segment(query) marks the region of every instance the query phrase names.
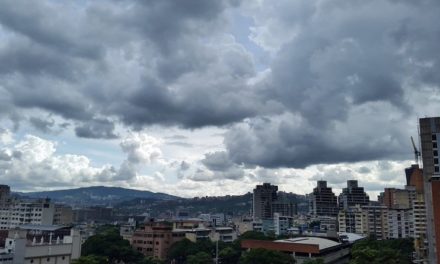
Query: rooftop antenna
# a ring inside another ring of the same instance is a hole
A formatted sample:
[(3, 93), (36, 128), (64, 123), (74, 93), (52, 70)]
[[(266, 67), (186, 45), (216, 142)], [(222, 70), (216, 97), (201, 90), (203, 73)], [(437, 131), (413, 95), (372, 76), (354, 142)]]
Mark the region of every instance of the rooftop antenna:
[(414, 141), (413, 137), (411, 135), (411, 139), (412, 145), (414, 150), (415, 162), (418, 166), (419, 163), (419, 158), (421, 155), (420, 151), (417, 148)]

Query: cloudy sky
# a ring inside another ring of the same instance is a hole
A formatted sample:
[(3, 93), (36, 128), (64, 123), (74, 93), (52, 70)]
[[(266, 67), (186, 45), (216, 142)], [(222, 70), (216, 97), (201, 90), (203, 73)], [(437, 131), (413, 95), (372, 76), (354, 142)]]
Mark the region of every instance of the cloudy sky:
[(248, 0), (42, 1), (2, 0), (0, 4), (0, 182), (20, 191), (45, 190), (97, 185), (118, 186), (169, 193), (186, 197), (205, 195), (241, 194), (252, 190), (255, 184), (269, 182), (279, 185), (281, 190), (303, 194), (311, 192), (316, 180), (325, 179), (338, 192), (347, 179), (358, 179), (374, 199), (376, 194), (385, 187), (404, 185), (404, 168), (412, 163), (413, 157), (410, 136), (417, 136), (417, 117), (440, 115), (440, 26), (438, 19), (440, 4), (439, 0)]

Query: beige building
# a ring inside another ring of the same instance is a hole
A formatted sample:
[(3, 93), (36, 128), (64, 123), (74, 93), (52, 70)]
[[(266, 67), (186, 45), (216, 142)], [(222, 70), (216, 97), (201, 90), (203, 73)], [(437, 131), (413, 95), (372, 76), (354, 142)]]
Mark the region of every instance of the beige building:
[(185, 232), (173, 232), (173, 227), (171, 223), (167, 222), (157, 222), (151, 221), (144, 224), (142, 228), (138, 229), (133, 233), (132, 240), (132, 246), (138, 251), (145, 255), (160, 259), (166, 259), (168, 251), (172, 244), (185, 238)]

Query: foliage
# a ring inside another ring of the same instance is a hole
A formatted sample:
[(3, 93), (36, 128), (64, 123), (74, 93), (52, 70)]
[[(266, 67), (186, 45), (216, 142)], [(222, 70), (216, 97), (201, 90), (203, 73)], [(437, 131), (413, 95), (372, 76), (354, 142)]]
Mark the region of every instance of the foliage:
[(223, 263), (238, 263), (239, 260), (241, 255), (241, 250), (239, 247), (238, 249), (233, 247), (234, 246), (228, 246), (219, 251), (219, 258), (222, 264)]
[(114, 227), (107, 226), (106, 228), (102, 228), (97, 235), (92, 236), (88, 238), (82, 246), (82, 256), (99, 256), (107, 259), (110, 264), (121, 262), (128, 263), (134, 263), (132, 264), (142, 263), (144, 259), (143, 255), (132, 248), (128, 241), (123, 239), (119, 234), (118, 229)]
[(323, 259), (321, 258), (317, 258), (319, 259), (314, 259), (306, 260), (302, 263), (304, 264), (323, 264), (325, 263)]
[(351, 264), (360, 264), (391, 263), (389, 264), (397, 263), (402, 264), (411, 263), (411, 254), (414, 250), (413, 245), (413, 241), (410, 239), (402, 239), (380, 240), (376, 240), (373, 238), (369, 238), (355, 243), (352, 249), (352, 257)]
[(140, 263), (144, 264), (164, 264), (164, 262), (156, 258), (151, 257), (147, 257), (143, 260), (144, 261)]
[(198, 252), (197, 254), (188, 256), (187, 260), (187, 264), (212, 264), (213, 262), (212, 258), (208, 253), (204, 252)]
[(106, 258), (101, 256), (89, 255), (87, 256), (83, 256), (78, 259), (72, 261), (72, 264), (106, 264), (108, 263)]
[(273, 251), (261, 248), (257, 248), (259, 249), (252, 249), (241, 256), (239, 263), (242, 264), (291, 264), (295, 263), (295, 259), (289, 255), (286, 254), (281, 252)]

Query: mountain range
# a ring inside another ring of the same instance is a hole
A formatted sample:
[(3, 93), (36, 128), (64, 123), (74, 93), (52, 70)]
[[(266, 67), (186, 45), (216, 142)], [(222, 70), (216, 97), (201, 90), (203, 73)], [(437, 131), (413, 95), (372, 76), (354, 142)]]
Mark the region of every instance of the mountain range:
[(49, 198), (54, 201), (71, 205), (81, 205), (85, 206), (90, 205), (100, 205), (109, 206), (123, 202), (139, 198), (155, 200), (171, 200), (178, 199), (179, 197), (163, 193), (156, 193), (149, 191), (145, 191), (115, 187), (94, 186), (88, 187), (71, 189), (48, 191), (37, 192), (15, 193), (24, 198)]

